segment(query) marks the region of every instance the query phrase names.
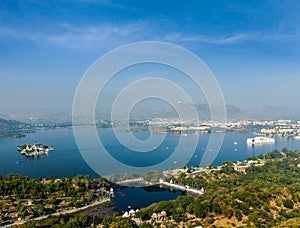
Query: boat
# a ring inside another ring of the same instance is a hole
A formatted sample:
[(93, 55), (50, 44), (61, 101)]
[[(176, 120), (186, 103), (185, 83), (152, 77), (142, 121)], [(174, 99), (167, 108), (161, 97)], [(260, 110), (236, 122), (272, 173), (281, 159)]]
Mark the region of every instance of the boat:
[(271, 143), (275, 143), (275, 139), (274, 138), (262, 137), (255, 137), (253, 138), (247, 138), (247, 144), (258, 144)]
[(238, 142), (236, 141), (233, 142), (234, 145), (238, 145)]
[(300, 140), (300, 135), (297, 135), (293, 137), (295, 138), (293, 139)]

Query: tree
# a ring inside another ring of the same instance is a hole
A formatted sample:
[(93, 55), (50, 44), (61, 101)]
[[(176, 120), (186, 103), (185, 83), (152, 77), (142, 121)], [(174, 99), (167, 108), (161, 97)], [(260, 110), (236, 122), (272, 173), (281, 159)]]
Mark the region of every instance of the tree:
[(259, 154), (258, 157), (260, 159), (264, 159), (264, 155), (263, 154)]
[(87, 223), (88, 221), (87, 216), (86, 216), (80, 215), (82, 216), (76, 216), (68, 220), (68, 222), (63, 226), (66, 227), (85, 227), (89, 224)]
[(111, 224), (110, 225), (109, 227), (114, 228), (120, 228), (118, 227), (122, 228), (120, 227), (133, 228), (138, 227), (136, 223), (129, 218), (119, 218), (119, 219)]
[(235, 172), (234, 167), (233, 168), (234, 164), (233, 162), (228, 160), (229, 161), (223, 161), (222, 164), (223, 165), (221, 169), (221, 173), (222, 172), (226, 174), (230, 174)]
[(265, 156), (266, 159), (269, 159), (282, 158), (282, 154), (277, 150), (273, 150), (272, 152), (268, 152)]
[(25, 206), (21, 206), (18, 212), (18, 216), (23, 219), (24, 219), (27, 214), (28, 216), (28, 212), (26, 207)]
[(139, 227), (142, 228), (152, 228), (153, 227), (151, 223), (147, 222), (143, 222), (142, 225), (141, 223)]
[(241, 211), (239, 210), (235, 210), (235, 217), (239, 220), (237, 221), (241, 221), (243, 217)]
[(207, 208), (203, 207), (205, 206), (203, 205), (198, 201), (198, 203), (195, 203), (194, 206), (194, 212), (196, 216), (196, 217), (201, 218), (205, 218), (207, 215), (207, 210), (208, 212)]
[(226, 206), (222, 208), (222, 212), (226, 217), (231, 218), (233, 215), (233, 210), (231, 206), (229, 205)]
[(147, 182), (157, 183), (161, 177), (161, 173), (160, 172), (155, 170), (152, 170), (148, 172), (143, 175), (144, 180), (149, 181)]
[(34, 206), (34, 210), (37, 215), (41, 216), (43, 214), (44, 210), (44, 206), (41, 204), (37, 204), (35, 205)]
[(282, 150), (283, 153), (285, 153), (289, 152), (288, 148), (284, 147)]
[(217, 214), (220, 214), (221, 213), (221, 209), (218, 203), (216, 202), (215, 201), (212, 205), (212, 211)]
[(258, 215), (255, 213), (250, 213), (248, 217), (248, 220), (255, 223), (258, 219)]
[(294, 205), (294, 202), (292, 200), (286, 199), (282, 201), (284, 202), (283, 203), (286, 208), (293, 209)]
[(177, 222), (185, 221), (187, 218), (187, 217), (184, 210), (181, 208), (176, 208), (174, 211), (173, 209), (172, 218)]
[(225, 160), (227, 161), (223, 161), (222, 164), (224, 166), (233, 166), (234, 164), (234, 162), (229, 160)]

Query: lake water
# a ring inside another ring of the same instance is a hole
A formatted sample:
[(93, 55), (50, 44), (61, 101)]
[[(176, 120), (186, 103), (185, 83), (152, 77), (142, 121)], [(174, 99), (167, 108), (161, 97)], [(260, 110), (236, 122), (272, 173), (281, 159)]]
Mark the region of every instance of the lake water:
[(181, 191), (177, 190), (172, 190), (164, 188), (161, 188), (157, 186), (148, 186), (146, 187), (123, 187), (115, 191), (113, 200), (112, 201), (112, 205), (114, 208), (114, 210), (120, 213), (123, 213), (132, 209), (136, 210), (149, 205), (153, 203), (158, 202), (165, 200), (171, 200), (176, 198), (181, 195), (185, 195), (185, 193)]
[[(87, 174), (91, 177), (99, 177), (86, 163), (78, 149), (74, 138), (72, 129), (65, 128), (63, 129), (39, 130), (32, 134), (28, 134), (23, 138), (0, 138), (0, 175), (4, 176), (10, 173), (15, 173), (32, 177), (72, 177), (78, 174)], [(267, 144), (258, 146), (248, 147), (246, 143), (246, 138), (254, 136), (252, 132), (227, 132), (221, 149), (213, 163), (214, 165), (218, 165), (225, 160), (232, 160), (237, 161), (255, 155), (268, 152), (276, 149), (280, 150), (284, 147), (294, 150), (300, 148), (300, 140), (296, 140), (292, 138), (286, 138), (280, 137), (276, 138), (275, 144)], [(105, 146), (113, 156), (120, 155), (120, 160), (130, 165), (134, 157), (136, 163), (147, 166), (165, 159), (169, 156), (177, 145), (180, 135), (172, 134), (168, 134), (164, 142), (153, 152), (153, 156), (149, 160), (149, 153), (147, 160), (142, 156), (137, 156), (120, 144), (116, 139), (111, 129), (98, 129), (98, 133), (101, 139), (105, 142)], [(43, 143), (44, 145), (53, 146), (55, 150), (49, 152), (48, 156), (41, 157), (37, 159), (27, 158), (20, 154), (15, 147), (26, 143)], [(200, 139), (195, 152), (187, 165), (198, 165), (208, 141), (210, 134), (201, 134)], [(139, 132), (135, 135), (140, 138), (146, 138), (147, 132)], [(82, 128), (83, 133), (88, 136), (89, 128)], [(92, 150), (97, 150), (92, 143), (90, 146)], [(192, 135), (187, 135), (186, 138), (195, 137)], [(236, 145), (232, 144), (235, 140), (238, 144)], [(129, 156), (124, 156), (121, 154), (129, 154)]]
[[(72, 177), (78, 174), (89, 175), (93, 178), (99, 176), (87, 164), (78, 149), (74, 138), (72, 129), (65, 128), (61, 129), (41, 130), (31, 134), (27, 134), (25, 138), (0, 138), (0, 175), (4, 176), (10, 173), (19, 174), (31, 177), (47, 177), (52, 176), (57, 178), (62, 177)], [(291, 138), (284, 138), (280, 137), (276, 138), (275, 144), (267, 144), (258, 146), (248, 147), (246, 143), (246, 138), (254, 136), (252, 132), (229, 132), (225, 134), (225, 138), (220, 151), (212, 164), (218, 165), (225, 160), (233, 160), (235, 161), (277, 149), (280, 150), (284, 147), (294, 150), (300, 149), (300, 140), (295, 140)], [(162, 144), (149, 154), (145, 160), (145, 154), (136, 154), (123, 146), (116, 139), (111, 129), (98, 129), (98, 133), (106, 148), (112, 156), (127, 164), (138, 164), (138, 166), (147, 166), (163, 160), (169, 157), (177, 146), (180, 135), (172, 134), (168, 134)], [(158, 201), (174, 199), (178, 196), (184, 194), (182, 191), (172, 191), (163, 188), (153, 187), (144, 188), (124, 187), (125, 188), (116, 189), (114, 198), (111, 204), (117, 212), (121, 213), (129, 209), (128, 206), (134, 209), (141, 208)], [(26, 143), (41, 143), (48, 146), (52, 146), (56, 149), (46, 156), (36, 159), (32, 158), (27, 158), (19, 154), (16, 147)], [(195, 151), (188, 162), (188, 165), (198, 165), (211, 134), (201, 134)], [(97, 147), (90, 141), (89, 128), (81, 128), (82, 134), (86, 136), (88, 151), (95, 152), (99, 152)], [(148, 137), (149, 132), (139, 132), (134, 135), (141, 139)], [(110, 163), (106, 165), (105, 160), (101, 163), (104, 169), (109, 170)], [(196, 137), (192, 133), (184, 137), (188, 141), (189, 137)], [(238, 144), (234, 145), (235, 140)], [(183, 150), (183, 154), (187, 151)], [(177, 164), (172, 164), (176, 167)]]

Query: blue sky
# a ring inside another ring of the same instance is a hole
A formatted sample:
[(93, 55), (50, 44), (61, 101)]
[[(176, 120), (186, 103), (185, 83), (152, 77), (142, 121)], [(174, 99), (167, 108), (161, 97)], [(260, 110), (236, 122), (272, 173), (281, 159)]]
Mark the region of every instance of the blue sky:
[(169, 42), (180, 45), (198, 55), (212, 70), (222, 89), (227, 103), (245, 107), (265, 105), (300, 107), (299, 96), (300, 74), (300, 2), (291, 0), (283, 1), (175, 1), (143, 1), (81, 0), (49, 1), (27, 0), (19, 1), (1, 0), (0, 5), (0, 97), (1, 113), (12, 113), (44, 110), (71, 111), (73, 95), (80, 79), (90, 64), (106, 52), (121, 45), (133, 42), (151, 40)]

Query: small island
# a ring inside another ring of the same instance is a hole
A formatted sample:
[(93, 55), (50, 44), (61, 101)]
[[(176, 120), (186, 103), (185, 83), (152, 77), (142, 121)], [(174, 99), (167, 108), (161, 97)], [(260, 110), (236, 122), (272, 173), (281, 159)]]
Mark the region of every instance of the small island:
[(55, 150), (54, 149), (53, 147), (46, 146), (42, 144), (23, 144), (25, 145), (17, 146), (18, 151), (22, 154), (28, 157), (37, 157), (42, 156), (46, 154), (51, 150)]

